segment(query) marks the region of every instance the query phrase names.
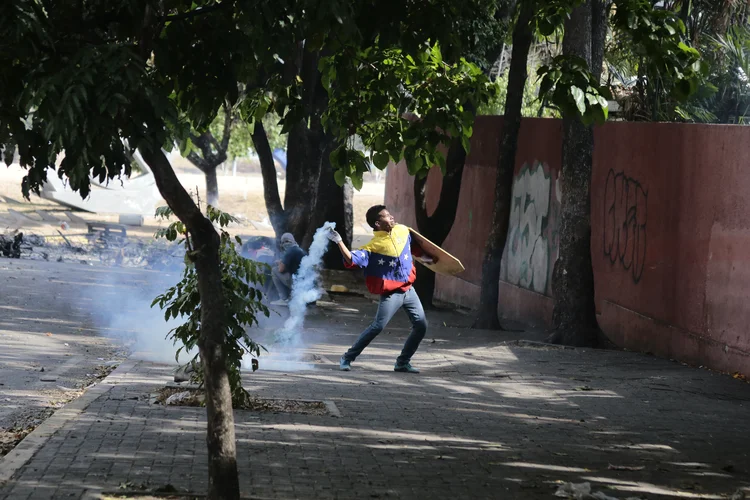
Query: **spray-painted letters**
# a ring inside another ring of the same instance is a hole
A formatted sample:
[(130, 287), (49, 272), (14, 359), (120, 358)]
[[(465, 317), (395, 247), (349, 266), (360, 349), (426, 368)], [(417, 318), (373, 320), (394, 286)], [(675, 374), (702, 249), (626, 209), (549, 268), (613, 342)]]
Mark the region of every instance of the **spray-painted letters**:
[(503, 262), (503, 279), (508, 282), (543, 294), (546, 293), (552, 265), (557, 256), (557, 230), (556, 221), (560, 203), (559, 182), (552, 177), (540, 162), (535, 162), (533, 167), (524, 166), (516, 177), (513, 186), (513, 195), (507, 240)]
[(613, 265), (618, 259), (624, 269), (631, 271), (634, 282), (638, 284), (644, 271), (647, 240), (646, 232), (647, 222), (647, 210), (648, 192), (644, 190), (639, 182), (626, 176), (623, 172), (617, 173), (610, 169), (606, 182), (604, 200), (604, 232), (603, 251)]

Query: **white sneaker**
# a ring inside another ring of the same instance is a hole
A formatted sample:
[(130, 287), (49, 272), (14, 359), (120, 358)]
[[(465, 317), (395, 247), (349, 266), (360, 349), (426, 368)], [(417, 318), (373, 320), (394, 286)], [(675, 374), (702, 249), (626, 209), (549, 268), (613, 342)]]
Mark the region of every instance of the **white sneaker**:
[(288, 307), (288, 300), (281, 299), (279, 300), (273, 301), (269, 304), (273, 306)]

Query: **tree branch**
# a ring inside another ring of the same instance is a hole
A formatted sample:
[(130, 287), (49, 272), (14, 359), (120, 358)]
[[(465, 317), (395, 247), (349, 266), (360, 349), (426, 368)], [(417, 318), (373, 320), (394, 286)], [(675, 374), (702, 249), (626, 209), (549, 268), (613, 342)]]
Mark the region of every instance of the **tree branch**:
[(191, 151), (186, 158), (200, 170), (205, 173), (209, 169), (209, 165), (204, 160), (204, 159), (193, 151)]
[[(454, 139), (447, 153), (446, 166), (446, 174), (443, 178), (438, 206), (431, 217), (432, 235), (432, 241), (439, 245), (445, 240), (450, 232), (455, 221), (460, 194), (465, 163), (467, 154), (459, 139)], [(473, 112), (473, 108), (470, 104), (465, 106)]]
[(214, 169), (224, 162), (227, 158), (226, 150), (219, 149), (219, 143), (210, 132), (206, 132), (198, 136), (193, 136), (192, 142), (199, 147), (203, 156), (202, 165), (200, 165), (192, 160), (190, 160), (190, 154), (188, 159), (204, 172), (208, 169)]

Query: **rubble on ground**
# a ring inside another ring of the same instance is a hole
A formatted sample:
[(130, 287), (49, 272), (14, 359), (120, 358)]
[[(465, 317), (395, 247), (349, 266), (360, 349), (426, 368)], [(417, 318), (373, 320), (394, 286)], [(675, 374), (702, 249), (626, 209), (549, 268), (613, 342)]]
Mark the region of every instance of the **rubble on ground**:
[(185, 251), (184, 246), (164, 240), (148, 240), (96, 233), (75, 239), (60, 232), (61, 240), (53, 236), (47, 237), (15, 231), (7, 234), (0, 234), (0, 255), (4, 257), (37, 260), (64, 262), (72, 262), (91, 265), (100, 264), (112, 266), (134, 267), (158, 270), (178, 270), (183, 266)]
[(11, 258), (20, 258), (21, 254), (21, 243), (23, 239), (23, 233), (19, 232), (15, 232), (14, 234), (6, 234), (4, 235), (0, 234), (0, 255)]

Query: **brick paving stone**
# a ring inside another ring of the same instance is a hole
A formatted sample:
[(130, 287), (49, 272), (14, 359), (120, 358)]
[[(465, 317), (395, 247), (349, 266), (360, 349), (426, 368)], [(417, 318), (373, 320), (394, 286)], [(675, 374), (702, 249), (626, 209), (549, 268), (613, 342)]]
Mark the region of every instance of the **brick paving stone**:
[[(333, 400), (342, 417), (235, 411), (241, 488), (244, 495), (262, 498), (500, 498), (523, 499), (552, 498), (558, 481), (590, 481), (595, 489), (620, 498), (636, 495), (646, 498), (727, 498), (733, 491), (750, 485), (750, 433), (746, 432), (750, 385), (715, 373), (627, 352), (517, 346), (499, 333), (446, 327), (432, 328), (413, 362), (424, 371), (419, 375), (393, 373), (392, 364), (407, 333), (402, 317), (390, 335), (381, 335), (353, 365), (353, 372), (341, 373), (335, 365), (320, 365), (313, 370), (280, 373), (262, 370), (246, 375), (246, 388), (261, 397)], [(155, 489), (168, 483), (200, 495), (207, 489), (204, 409), (151, 406), (146, 396), (171, 380), (171, 367), (142, 362), (106, 381), (114, 386), (56, 432), (44, 445), (0, 490), (0, 499), (83, 498), (85, 492), (112, 491), (125, 481)], [(324, 315), (309, 320), (308, 351), (336, 361), (364, 324), (360, 317), (346, 318), (347, 326)], [(631, 471), (610, 469), (610, 465), (643, 468)]]

